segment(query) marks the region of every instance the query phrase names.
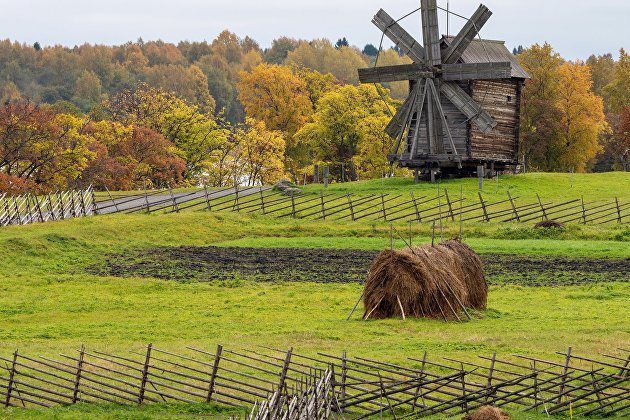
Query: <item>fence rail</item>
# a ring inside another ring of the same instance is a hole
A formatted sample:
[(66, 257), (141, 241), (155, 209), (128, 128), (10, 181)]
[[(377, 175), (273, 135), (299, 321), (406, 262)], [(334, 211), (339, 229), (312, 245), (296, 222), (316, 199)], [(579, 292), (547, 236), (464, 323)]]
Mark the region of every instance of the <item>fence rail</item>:
[(416, 418), (437, 414), (456, 415), (472, 411), (486, 404), (515, 410), (577, 415), (630, 416), (630, 350), (618, 349), (603, 354), (596, 359), (577, 355), (570, 348), (565, 352), (558, 352), (557, 360), (546, 360), (526, 355), (514, 355), (501, 359), (496, 353), (471, 360), (448, 358), (430, 360), (426, 352), (418, 358), (410, 358), (405, 366), (386, 361), (322, 353), (312, 356), (269, 348), (228, 350), (220, 345), (213, 351), (189, 347), (179, 354), (149, 345), (142, 351), (121, 355), (81, 348), (70, 354), (61, 354), (55, 358), (30, 356), (16, 351), (9, 357), (0, 357), (0, 403), (7, 407), (48, 407), (87, 403), (144, 404), (166, 402), (214, 402), (251, 410), (250, 419), (303, 418), (362, 418), (393, 411), (398, 418)]

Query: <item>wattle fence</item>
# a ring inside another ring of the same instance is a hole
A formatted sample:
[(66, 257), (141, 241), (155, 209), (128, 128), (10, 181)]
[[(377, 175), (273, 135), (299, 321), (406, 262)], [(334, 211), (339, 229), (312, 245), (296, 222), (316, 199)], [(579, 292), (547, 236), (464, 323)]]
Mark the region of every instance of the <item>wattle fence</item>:
[(403, 364), (339, 354), (300, 355), (291, 349), (284, 351), (268, 348), (230, 350), (220, 346), (211, 351), (190, 347), (176, 353), (149, 345), (142, 351), (121, 355), (81, 348), (69, 354), (61, 354), (57, 357), (36, 357), (16, 351), (9, 357), (0, 357), (0, 403), (7, 407), (48, 407), (87, 403), (143, 404), (177, 402), (212, 402), (246, 409), (252, 419), (345, 418), (364, 418), (381, 414), (394, 413), (395, 418), (417, 418), (440, 413), (451, 416), (467, 413), (487, 404), (520, 411), (587, 416), (630, 416), (630, 350), (616, 349), (595, 358), (581, 357), (570, 348), (565, 352), (559, 352), (555, 361), (524, 355), (513, 355), (503, 359), (495, 353), (472, 360), (446, 358), (431, 360), (425, 351)]

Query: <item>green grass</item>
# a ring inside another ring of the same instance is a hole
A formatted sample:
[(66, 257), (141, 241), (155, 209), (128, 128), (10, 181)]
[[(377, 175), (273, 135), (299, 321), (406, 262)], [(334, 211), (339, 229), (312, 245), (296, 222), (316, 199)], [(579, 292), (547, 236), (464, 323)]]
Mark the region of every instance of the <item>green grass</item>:
[[(534, 173), (500, 176), (498, 182), (494, 180), (484, 180), (483, 197), (488, 200), (505, 199), (508, 190), (513, 197), (518, 197), (527, 201), (535, 200), (538, 193), (543, 200), (555, 200), (579, 198), (583, 196), (586, 201), (606, 200), (616, 197), (626, 200), (630, 198), (630, 173), (616, 172), (614, 173), (588, 174), (549, 173)], [(470, 198), (476, 196), (478, 189), (478, 180), (472, 178), (448, 180), (443, 180), (438, 183), (423, 182), (415, 184), (412, 178), (401, 178), (381, 179), (349, 183), (338, 183), (330, 184), (327, 191), (334, 192), (369, 193), (414, 191), (419, 194), (436, 194), (438, 187), (448, 189), (452, 196), (459, 196), (461, 186), (465, 196)], [(323, 185), (310, 185), (305, 188), (306, 191), (323, 191)]]
[[(630, 348), (630, 283), (552, 288), (533, 288), (514, 286), (491, 286), (488, 309), (478, 321), (462, 324), (420, 319), (362, 322), (358, 312), (350, 322), (344, 320), (362, 290), (359, 284), (255, 283), (246, 280), (210, 283), (176, 282), (134, 277), (105, 277), (87, 274), (84, 267), (104, 260), (109, 253), (122, 253), (159, 246), (230, 246), (377, 249), (389, 246), (389, 224), (374, 222), (323, 222), (291, 220), (252, 215), (188, 211), (180, 214), (126, 215), (103, 216), (0, 229), (0, 355), (7, 356), (17, 348), (28, 354), (50, 356), (77, 348), (80, 344), (110, 352), (141, 350), (149, 341), (167, 350), (182, 350), (186, 345), (212, 349), (218, 343), (231, 347), (264, 345), (285, 348), (293, 346), (298, 353), (313, 354), (319, 351), (365, 356), (402, 363), (426, 350), (434, 357), (445, 356), (472, 359), (477, 355), (525, 353), (546, 358), (561, 358), (554, 353), (573, 345), (574, 353), (588, 357), (620, 347)], [(562, 230), (536, 230), (529, 224), (463, 223), (464, 240), (480, 253), (511, 253), (527, 255), (555, 255), (569, 257), (630, 258), (630, 225), (570, 226)], [(573, 188), (567, 187), (571, 175), (530, 175), (500, 179), (500, 184), (531, 198), (533, 190), (549, 196), (556, 190), (561, 197), (574, 197), (587, 192), (592, 199), (628, 196), (629, 174), (573, 176)], [(215, 408), (204, 405), (182, 406), (176, 405), (133, 408), (102, 406), (62, 408), (52, 410), (0, 411), (0, 417), (83, 418), (138, 418), (215, 415)], [(331, 192), (351, 188), (359, 194), (381, 191), (380, 180), (361, 183), (330, 185)], [(391, 192), (437, 187), (396, 179), (384, 181)], [(412, 224), (413, 243), (430, 242), (431, 230), (427, 224)], [(459, 224), (445, 222), (443, 237), (450, 238), (459, 234)], [(407, 238), (409, 225), (400, 222), (394, 227)], [(476, 180), (452, 181), (463, 184), (473, 192), (476, 187)], [(534, 415), (518, 415), (515, 419), (538, 418)], [(397, 237), (396, 246), (405, 245)]]

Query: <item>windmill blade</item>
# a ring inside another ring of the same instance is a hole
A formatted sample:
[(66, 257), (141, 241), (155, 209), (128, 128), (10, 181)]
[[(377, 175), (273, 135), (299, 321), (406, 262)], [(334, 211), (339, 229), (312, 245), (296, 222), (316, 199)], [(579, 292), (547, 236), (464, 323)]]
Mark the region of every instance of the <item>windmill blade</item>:
[[(427, 96), (428, 83), (430, 79), (426, 79), (424, 82), (424, 86), (422, 90), (422, 94), (419, 101), (416, 101), (416, 114), (415, 125), (412, 140), (412, 146), (410, 152), (411, 159), (415, 156), (417, 149), (419, 138), (421, 119), (423, 112), (424, 103)], [(419, 81), (418, 84), (422, 84), (422, 81)], [(410, 113), (410, 119), (412, 116)]]
[(416, 64), (411, 64), (407, 65), (401, 65), (387, 66), (368, 68), (358, 70), (359, 76), (359, 81), (362, 83), (379, 83), (414, 80), (424, 78), (433, 77), (433, 72), (428, 68), (422, 65)]
[(474, 13), (451, 43), (444, 53), (443, 57), (443, 61), (445, 64), (449, 64), (457, 62), (470, 44), (493, 13), (485, 6), (481, 4), (475, 13)]
[(448, 81), (471, 80), (500, 79), (506, 79), (511, 77), (512, 70), (512, 66), (510, 62), (495, 62), (491, 63), (482, 63), (444, 64), (442, 67), (442, 72), (443, 80)]
[(426, 52), (427, 60), (431, 65), (440, 65), (442, 61), (441, 57), (440, 40), (438, 21), (437, 4), (437, 0), (421, 0), (421, 11), (423, 35), (423, 39)]
[(404, 116), (404, 121), (403, 125), (399, 127), (398, 133), (396, 137), (396, 142), (392, 152), (397, 155), (403, 138), (405, 134), (405, 127), (410, 125), (410, 119), (412, 116), (417, 100), (419, 89), (418, 84), (419, 86), (420, 80), (410, 93), (408, 100), (409, 100), (411, 105), (406, 110)]
[(392, 138), (396, 138), (399, 133), (404, 127), (406, 123), (410, 112), (415, 102), (417, 94), (418, 88), (417, 85), (407, 98), (403, 104), (398, 110), (390, 122), (385, 129), (386, 133), (392, 137)]
[(447, 135), (452, 150), (455, 155), (458, 155), (458, 153), (453, 140), (448, 123), (445, 116), (438, 93), (433, 80), (429, 80), (428, 83), (430, 87), (436, 101), (436, 106), (442, 123)]
[(372, 23), (378, 27), (386, 36), (410, 58), (416, 63), (420, 64), (425, 62), (426, 53), (423, 47), (389, 15), (382, 9), (373, 18)]
[(440, 91), (470, 120), (484, 133), (489, 134), (498, 123), (485, 111), (457, 84), (452, 82), (444, 82), (440, 87)]

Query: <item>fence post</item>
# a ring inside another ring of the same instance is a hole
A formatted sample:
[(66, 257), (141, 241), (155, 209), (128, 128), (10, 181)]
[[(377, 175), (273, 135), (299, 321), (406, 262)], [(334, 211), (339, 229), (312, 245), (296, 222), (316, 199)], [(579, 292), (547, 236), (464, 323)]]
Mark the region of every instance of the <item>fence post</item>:
[(296, 216), (295, 199), (294, 195), (294, 191), (292, 189), (291, 191), (291, 198), (292, 212), (292, 216), (295, 220)]
[(489, 216), (487, 212), (486, 206), (481, 194), (481, 192), (478, 192), (478, 197), (479, 195), (480, 202), (484, 215), (484, 220), (485, 222), (489, 222), (490, 221)]
[(421, 218), (417, 202), (415, 196), (413, 192), (411, 192), (411, 196), (415, 210), (416, 216), (416, 220), (420, 222), (421, 222)]
[(548, 220), (548, 215), (547, 217), (546, 211), (543, 205), (540, 197), (538, 193), (536, 195), (541, 209), (542, 211), (542, 216), (543, 220)]
[(381, 202), (382, 206), (383, 220), (386, 221), (387, 221), (387, 216), (386, 211), (384, 198), (384, 194), (382, 192), (381, 195)]
[(354, 209), (353, 208), (352, 201), (350, 195), (350, 193), (347, 193), (347, 197), (349, 208), (350, 213), (352, 221), (355, 221)]
[(8, 407), (10, 404), (11, 395), (13, 388), (14, 382), (14, 378), (16, 371), (16, 366), (18, 355), (18, 349), (14, 352), (12, 364), (9, 374), (9, 378), (5, 402), (5, 407)]
[(80, 351), (79, 358), (77, 362), (77, 370), (75, 378), (73, 396), (72, 400), (72, 404), (76, 404), (78, 400), (80, 381), (82, 373), (82, 369), (85, 349), (84, 345), (82, 345)]
[(259, 194), (260, 192), (261, 207), (262, 213), (264, 216), (265, 212), (265, 208), (264, 197), (262, 186), (260, 188)]
[(95, 195), (94, 188), (91, 184), (90, 186), (90, 190), (92, 201), (92, 210), (94, 215), (98, 215), (98, 208)]
[(212, 210), (211, 205), (210, 197), (209, 196), (206, 183), (204, 182), (203, 184), (204, 192), (207, 208), (210, 212)]
[(81, 209), (82, 214), (83, 212), (83, 216), (87, 216), (87, 212), (85, 204), (84, 195), (84, 190), (79, 190), (79, 194)]
[(232, 209), (232, 211), (236, 210), (237, 212), (240, 211), (239, 200), (239, 190), (238, 185), (236, 185), (235, 190), (235, 197)]
[(30, 204), (30, 195), (28, 192), (25, 196), (26, 200), (26, 208), (28, 220), (27, 224), (28, 223), (32, 223), (33, 221), (32, 212)]
[(316, 164), (314, 166), (314, 177), (313, 181), (315, 184), (319, 184), (319, 166), (320, 165)]
[(116, 202), (113, 198), (107, 186), (105, 186), (105, 189), (116, 210), (116, 212), (119, 212), (120, 210)]
[(570, 360), (572, 351), (572, 347), (569, 347), (566, 356), (563, 370), (562, 377), (559, 390), (558, 392), (557, 403), (558, 405), (561, 401), (562, 395), (563, 394), (566, 382), (566, 378), (569, 368)]
[(148, 195), (146, 187), (146, 179), (143, 183), (144, 186), (145, 200), (146, 205), (147, 209), (147, 213), (150, 213), (150, 206), (148, 198)]
[(520, 217), (519, 215), (513, 199), (511, 195), (509, 190), (508, 189), (507, 193), (516, 221), (520, 223)]
[(620, 206), (619, 202), (618, 197), (615, 197), (616, 207), (617, 212), (618, 216), (618, 223), (620, 224), (622, 223), (622, 219)]
[(75, 193), (74, 189), (73, 191), (72, 189), (70, 192), (71, 199), (72, 213), (72, 217), (75, 218), (77, 217), (76, 212)]
[(142, 376), (140, 388), (139, 392), (138, 403), (141, 404), (143, 403), (146, 386), (148, 379), (148, 373), (152, 348), (152, 344), (147, 345), (147, 351), (145, 360), (142, 372)]
[[(289, 348), (286, 355), (283, 365), (278, 385), (278, 398), (276, 402), (276, 406), (279, 403), (284, 389), (285, 389), (285, 385), (287, 374), (289, 367), (291, 359), (293, 348)], [(276, 407), (273, 407), (275, 412)]]
[(173, 203), (173, 211), (176, 211), (178, 214), (179, 212), (179, 208), (175, 197), (169, 182), (168, 187), (170, 196)]
[(342, 370), (341, 375), (342, 379), (341, 386), (341, 399), (344, 400), (346, 396), (346, 389), (347, 371), (346, 352), (344, 351), (342, 355), (342, 367), (341, 365)]
[(584, 196), (582, 195), (581, 199), (582, 213), (583, 224), (586, 224), (587, 220), (586, 219), (586, 212), (584, 200)]
[(60, 204), (60, 215), (62, 220), (65, 219), (65, 206), (63, 202), (63, 195), (62, 193), (58, 191), (57, 193), (59, 202)]
[(40, 222), (44, 222), (44, 219), (40, 203), (37, 197), (38, 196), (34, 196), (35, 203), (37, 208)]
[(454, 216), (452, 205), (452, 204), (449, 197), (447, 189), (445, 187), (444, 192), (445, 192), (445, 196), (449, 210), (449, 212), (451, 219), (453, 222), (455, 221)]
[[(496, 352), (494, 352), (492, 356), (492, 358), (488, 374), (488, 379), (486, 387), (489, 391), (492, 385), (493, 375), (495, 367), (496, 356)], [(486, 397), (486, 403), (488, 400), (489, 395), (486, 396)]]
[(325, 209), (325, 205), (323, 191), (320, 194), (321, 203), (322, 219), (325, 220), (326, 218)]
[(218, 344), (216, 352), (213, 366), (210, 380), (208, 388), (208, 392), (206, 402), (210, 402), (212, 395), (214, 391), (219, 364), (221, 357), (223, 347)]
[(328, 187), (329, 179), (329, 166), (324, 166), (323, 170), (324, 184), (324, 188), (326, 188)]

